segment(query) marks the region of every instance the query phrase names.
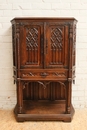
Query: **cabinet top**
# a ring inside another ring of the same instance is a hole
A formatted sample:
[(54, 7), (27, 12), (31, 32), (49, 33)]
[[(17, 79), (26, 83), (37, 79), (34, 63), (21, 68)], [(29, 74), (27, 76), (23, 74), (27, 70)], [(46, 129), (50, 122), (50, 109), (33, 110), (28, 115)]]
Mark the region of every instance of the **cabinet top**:
[(11, 22), (18, 21), (28, 21), (26, 20), (31, 21), (39, 21), (37, 20), (44, 21), (51, 21), (49, 20), (53, 21), (57, 20), (58, 21), (77, 21), (75, 18), (71, 17), (16, 17), (12, 19)]

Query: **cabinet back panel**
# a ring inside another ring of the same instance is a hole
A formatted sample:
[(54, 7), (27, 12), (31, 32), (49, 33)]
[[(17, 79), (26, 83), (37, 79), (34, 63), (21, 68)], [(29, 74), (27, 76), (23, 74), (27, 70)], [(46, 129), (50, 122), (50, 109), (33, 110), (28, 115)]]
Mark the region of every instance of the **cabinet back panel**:
[(26, 100), (52, 100), (65, 99), (65, 90), (63, 86), (56, 82), (52, 82), (46, 85), (46, 88), (43, 88), (45, 87), (41, 84), (34, 82), (29, 82), (31, 83), (27, 83), (23, 91), (23, 99)]

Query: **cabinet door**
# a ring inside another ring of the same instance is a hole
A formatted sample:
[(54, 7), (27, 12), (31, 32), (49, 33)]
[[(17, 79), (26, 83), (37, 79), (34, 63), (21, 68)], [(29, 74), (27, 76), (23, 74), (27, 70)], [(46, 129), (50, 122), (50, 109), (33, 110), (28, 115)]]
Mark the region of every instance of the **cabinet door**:
[(55, 22), (56, 23), (52, 22), (54, 23), (47, 23), (46, 26), (46, 35), (45, 48), (46, 52), (45, 50), (45, 67), (48, 68), (56, 68), (60, 67), (58, 68), (62, 67), (64, 68), (65, 66), (65, 69), (68, 65), (68, 49), (69, 39), (68, 41), (69, 37), (69, 29), (68, 25), (64, 25), (63, 23), (59, 23)]
[(21, 60), (21, 67), (38, 68), (43, 68), (42, 59), (43, 61), (43, 23), (31, 22), (33, 23), (24, 23), (24, 25), (20, 27), (20, 52), (21, 56), (20, 54), (21, 58), (20, 58)]

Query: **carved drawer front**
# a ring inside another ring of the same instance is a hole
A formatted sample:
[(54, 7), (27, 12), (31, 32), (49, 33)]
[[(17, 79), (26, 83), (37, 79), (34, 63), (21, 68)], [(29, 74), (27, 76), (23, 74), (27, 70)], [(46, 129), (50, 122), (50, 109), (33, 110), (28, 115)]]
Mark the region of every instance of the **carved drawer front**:
[(21, 78), (25, 79), (26, 80), (61, 80), (59, 79), (63, 80), (67, 80), (67, 70), (49, 70), (51, 69), (47, 70), (46, 69), (44, 70), (40, 69), (42, 70), (21, 70)]

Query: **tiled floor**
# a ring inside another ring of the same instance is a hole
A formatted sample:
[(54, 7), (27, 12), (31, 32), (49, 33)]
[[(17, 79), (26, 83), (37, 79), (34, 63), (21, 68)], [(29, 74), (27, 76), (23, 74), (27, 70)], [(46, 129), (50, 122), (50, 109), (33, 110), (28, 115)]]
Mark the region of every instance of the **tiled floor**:
[(71, 123), (67, 123), (55, 121), (56, 122), (50, 121), (52, 122), (46, 121), (41, 122), (43, 121), (38, 122), (40, 121), (36, 122), (37, 121), (32, 122), (32, 121), (20, 123), (16, 122), (13, 111), (11, 110), (0, 110), (0, 130), (87, 130), (87, 109), (76, 109), (75, 112), (75, 114)]

